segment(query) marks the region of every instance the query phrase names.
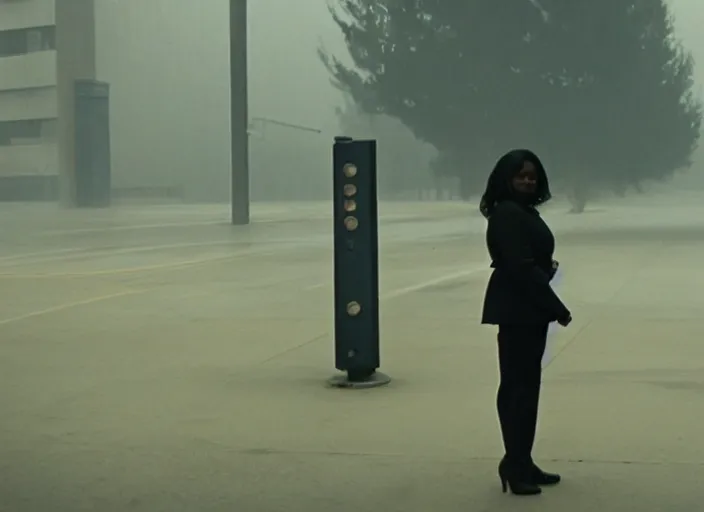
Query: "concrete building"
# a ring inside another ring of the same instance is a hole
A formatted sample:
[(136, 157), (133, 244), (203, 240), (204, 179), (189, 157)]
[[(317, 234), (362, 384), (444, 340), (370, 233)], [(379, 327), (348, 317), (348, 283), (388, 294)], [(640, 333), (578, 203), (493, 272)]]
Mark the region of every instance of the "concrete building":
[(0, 0), (0, 199), (34, 199), (49, 198), (56, 195), (57, 177), (57, 105), (56, 82), (56, 40), (54, 0)]
[[(228, 201), (230, 194), (230, 164), (228, 0), (200, 2), (195, 10), (193, 0), (104, 1), (80, 0), (0, 0), (0, 199), (55, 199), (60, 195), (70, 204), (72, 156), (72, 81), (77, 78), (95, 78), (110, 83), (111, 164), (113, 191), (120, 198), (140, 189), (179, 194), (188, 202)], [(331, 23), (325, 0), (311, 0), (300, 4), (287, 0), (265, 0), (249, 3), (250, 36), (250, 116), (275, 119), (324, 130), (323, 135), (273, 126), (257, 126), (251, 141), (252, 194), (255, 199), (326, 197), (329, 191), (329, 149), (331, 137), (338, 132), (334, 109), (341, 95), (329, 85), (329, 78), (316, 53), (322, 26), (326, 41), (339, 36), (337, 27)], [(296, 169), (296, 173), (281, 173), (279, 169)], [(302, 22), (311, 30), (295, 29)]]

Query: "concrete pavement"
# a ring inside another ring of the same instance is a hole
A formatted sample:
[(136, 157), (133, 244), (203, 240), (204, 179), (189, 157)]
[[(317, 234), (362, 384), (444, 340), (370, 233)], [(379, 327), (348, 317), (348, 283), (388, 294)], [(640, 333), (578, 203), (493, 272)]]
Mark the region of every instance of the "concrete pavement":
[(0, 411), (0, 510), (13, 512), (80, 511), (355, 511), (369, 508), (403, 512), (524, 510), (688, 511), (701, 509), (704, 450), (704, 344), (703, 295), (704, 217), (696, 205), (668, 204), (659, 208), (602, 206), (578, 217), (557, 210), (547, 213), (559, 236), (559, 257), (565, 270), (564, 297), (574, 311), (575, 323), (558, 334), (555, 356), (546, 371), (537, 457), (545, 467), (563, 472), (566, 482), (536, 498), (502, 496), (494, 470), (501, 450), (494, 409), (496, 378), (494, 331), (478, 326), (478, 312), (487, 274), (482, 235), (483, 221), (464, 205), (382, 205), (382, 313), (383, 369), (395, 379), (388, 388), (360, 392), (326, 389), (323, 382), (332, 373), (330, 224), (325, 205), (262, 207), (249, 228), (227, 226), (227, 208), (124, 209), (87, 214), (18, 206), (0, 219)]

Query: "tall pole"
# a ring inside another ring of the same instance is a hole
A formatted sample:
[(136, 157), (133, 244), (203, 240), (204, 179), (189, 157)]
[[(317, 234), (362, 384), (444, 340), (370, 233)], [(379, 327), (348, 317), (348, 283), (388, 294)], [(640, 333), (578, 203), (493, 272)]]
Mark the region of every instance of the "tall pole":
[(56, 80), (57, 86), (59, 194), (62, 205), (71, 207), (76, 205), (75, 124), (75, 98), (74, 83), (80, 79), (96, 80), (95, 5), (95, 0), (57, 0), (55, 4), (56, 46)]
[(247, 6), (247, 0), (230, 0), (230, 82), (231, 146), (231, 220), (234, 225), (247, 225), (250, 221), (249, 159), (248, 136), (248, 77)]

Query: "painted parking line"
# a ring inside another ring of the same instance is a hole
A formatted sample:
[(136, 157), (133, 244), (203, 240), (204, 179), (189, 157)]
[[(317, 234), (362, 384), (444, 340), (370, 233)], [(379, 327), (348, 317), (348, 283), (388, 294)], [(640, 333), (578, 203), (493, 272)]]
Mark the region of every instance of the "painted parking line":
[(118, 298), (145, 293), (150, 290), (146, 289), (144, 290), (132, 290), (93, 297), (77, 301), (64, 303), (59, 305), (4, 319), (0, 319), (0, 326), (1, 326), (45, 315), (63, 311), (80, 306), (92, 304)]

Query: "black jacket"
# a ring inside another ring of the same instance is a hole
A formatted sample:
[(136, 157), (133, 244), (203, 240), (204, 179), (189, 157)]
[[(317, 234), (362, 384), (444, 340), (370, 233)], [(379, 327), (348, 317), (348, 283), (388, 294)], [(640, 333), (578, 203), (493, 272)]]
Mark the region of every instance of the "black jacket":
[(486, 236), (487, 247), (492, 260), (493, 273), (490, 278), (485, 295), (482, 318), (482, 324), (543, 324), (567, 317), (571, 314), (552, 289), (550, 282), (555, 273), (553, 266), (553, 255), (555, 248), (555, 239), (550, 229), (535, 209), (523, 206), (513, 201), (503, 201), (497, 205), (489, 218)]

